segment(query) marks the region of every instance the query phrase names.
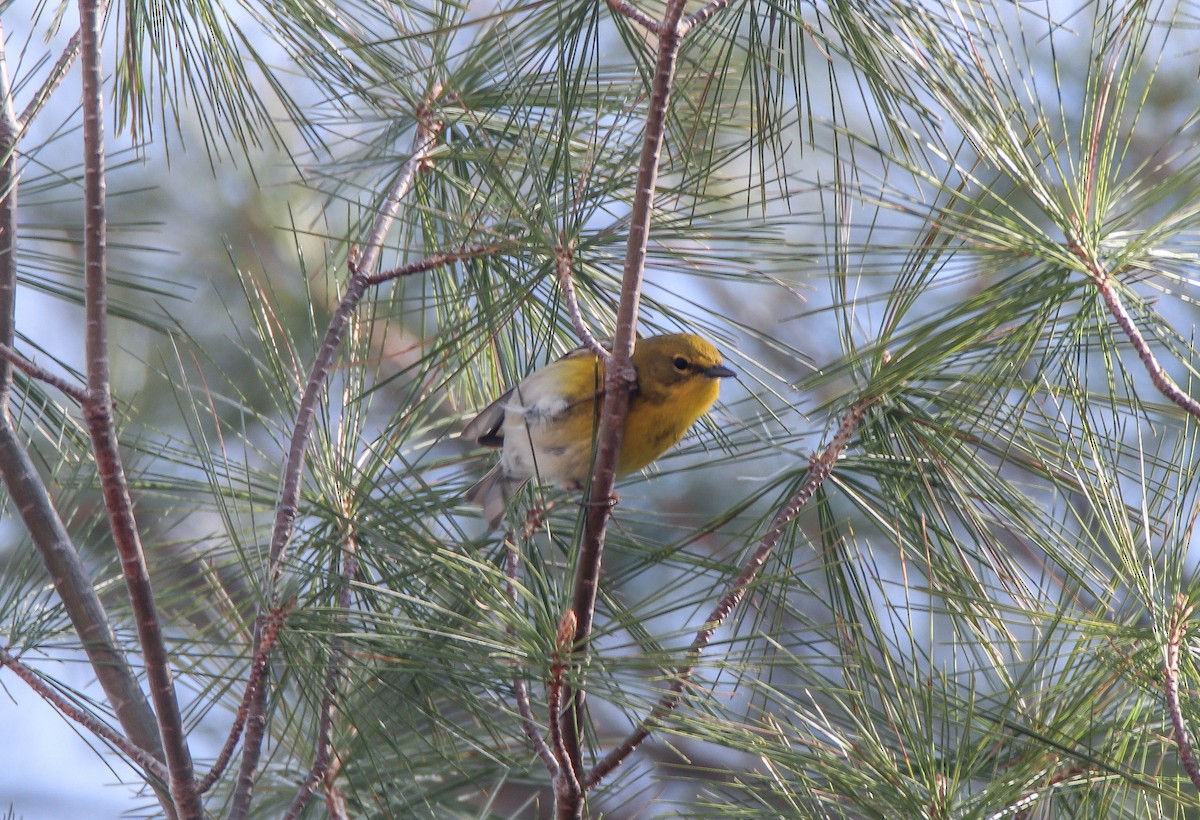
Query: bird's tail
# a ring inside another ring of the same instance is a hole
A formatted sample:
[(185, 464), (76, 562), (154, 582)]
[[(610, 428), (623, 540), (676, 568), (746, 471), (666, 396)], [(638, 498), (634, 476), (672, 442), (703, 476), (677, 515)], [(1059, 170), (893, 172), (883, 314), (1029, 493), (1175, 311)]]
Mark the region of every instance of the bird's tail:
[(467, 490), (465, 497), (468, 502), (481, 508), (487, 521), (489, 529), (496, 529), (501, 523), (508, 503), (512, 496), (525, 484), (528, 479), (514, 480), (503, 475), (501, 465), (497, 464), (475, 484)]

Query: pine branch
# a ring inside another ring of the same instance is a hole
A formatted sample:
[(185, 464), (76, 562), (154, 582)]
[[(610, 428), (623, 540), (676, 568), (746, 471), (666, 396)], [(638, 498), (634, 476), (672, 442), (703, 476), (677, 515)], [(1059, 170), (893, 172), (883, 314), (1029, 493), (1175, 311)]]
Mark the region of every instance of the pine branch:
[(17, 352), (6, 344), (0, 343), (0, 358), (6, 359), (10, 363), (31, 378), (53, 387), (82, 405), (87, 402), (87, 394), (85, 390), (69, 382), (32, 362)]
[[(35, 92), (18, 119), (18, 125), (20, 132), (24, 131), (44, 107), (49, 98), (66, 77), (70, 69), (79, 56), (82, 39), (82, 30), (75, 30), (43, 83)], [(100, 5), (99, 15), (102, 19), (107, 11), (108, 1), (104, 0)]]
[(8, 667), (41, 697), (61, 713), (82, 726), (96, 736), (112, 744), (144, 770), (148, 778), (166, 784), (168, 780), (168, 774), (161, 761), (148, 751), (136, 745), (88, 712), (72, 704), (47, 684), (30, 668), (4, 648), (0, 648), (0, 667)]
[[(47, 570), (104, 693), (131, 744), (162, 760), (163, 749), (156, 719), (124, 652), (119, 648), (106, 611), (89, 574), (41, 478), (13, 426), (11, 416), (12, 364), (8, 356), (0, 356), (0, 475)], [(0, 288), (0, 343), (11, 352), (14, 339), (17, 272), (17, 206), (18, 196), (17, 155), (18, 140), (25, 124), (16, 121), (4, 52), (5, 39), (0, 28), (0, 155), (4, 158), (0, 170)], [(157, 791), (165, 816), (175, 817), (165, 779)]]
[(102, 116), (103, 103), (99, 2), (79, 0), (83, 89), (84, 194), (85, 206), (85, 308), (86, 318), (87, 400), (84, 411), (111, 529), (134, 612), (137, 631), (168, 770), (171, 798), (181, 819), (203, 818), (204, 812), (196, 784), (157, 607), (152, 590), (117, 441), (110, 383), (107, 320), (108, 309), (105, 192), (105, 159)]
[(1090, 275), (1091, 280), (1103, 299), (1108, 310), (1127, 337), (1157, 389), (1172, 402), (1195, 418), (1200, 419), (1200, 403), (1184, 391), (1166, 372), (1155, 356), (1144, 336), (1128, 312), (1117, 290), (1113, 275), (1094, 253), (1089, 252), (1077, 238), (1069, 240), (1069, 248), (1082, 262)]
[[(311, 438), (312, 427), (327, 380), (351, 317), (369, 286), (373, 284), (371, 270), (377, 262), (383, 241), (395, 220), (401, 202), (415, 183), (417, 173), (427, 160), (442, 126), (422, 123), (418, 128), (409, 160), (403, 165), (385, 201), (360, 259), (351, 261), (351, 276), (312, 365), (299, 404), (284, 471), (284, 483), (276, 514), (271, 543), (270, 564), (271, 584), (273, 591), (283, 570), (287, 545), (293, 532), (298, 507), (305, 457)], [(436, 264), (419, 263), (405, 268), (405, 274), (391, 272), (377, 281), (387, 281), (397, 276), (426, 271), (450, 259), (440, 259)]]
[(609, 361), (610, 352), (596, 340), (582, 314), (573, 280), (572, 265), (574, 257), (573, 243), (565, 243), (560, 236), (560, 244), (555, 249), (556, 270), (561, 290), (573, 325), (584, 346), (597, 356), (600, 361)]
[(662, 30), (662, 24), (626, 0), (607, 0), (608, 6), (616, 13), (637, 23), (653, 34), (660, 34)]
[[(278, 583), (297, 514), (306, 453), (311, 439), (312, 428), (327, 380), (351, 317), (371, 283), (371, 272), (378, 260), (383, 242), (395, 221), (400, 205), (415, 183), (417, 173), (427, 162), (442, 125), (424, 109), (418, 112), (418, 125), (411, 154), (398, 173), (373, 224), (361, 258), (351, 260), (351, 275), (344, 293), (327, 327), (323, 341), (313, 362), (299, 404), (284, 470), (283, 487), (277, 507), (272, 536), (268, 573), (272, 605), (277, 606)], [(260, 686), (251, 704), (238, 782), (231, 805), (230, 817), (234, 820), (245, 818), (250, 808), (265, 729), (266, 687)], [(263, 621), (261, 615), (256, 621), (253, 656), (265, 655), (261, 638)], [(442, 90), (436, 85), (426, 105), (431, 107)], [(416, 266), (410, 272), (416, 273), (430, 268)]]
[(588, 776), (586, 788), (591, 789), (629, 757), (661, 722), (678, 706), (684, 689), (690, 681), (702, 654), (716, 632), (741, 601), (778, 543), (789, 524), (809, 502), (832, 472), (838, 457), (857, 429), (865, 413), (878, 399), (862, 399), (850, 408), (830, 443), (822, 453), (811, 461), (808, 474), (800, 488), (775, 515), (767, 532), (744, 563), (737, 578), (714, 608), (693, 640), (687, 655), (687, 662), (674, 672), (672, 684), (649, 715), (626, 740), (597, 763)]
[[(578, 561), (571, 608), (576, 619), (574, 650), (577, 657), (587, 657), (592, 629), (607, 525), (614, 503), (615, 474), (630, 394), (637, 381), (632, 361), (653, 206), (657, 186), (663, 141), (674, 82), (679, 48), (683, 38), (680, 25), (686, 0), (669, 0), (657, 30), (659, 42), (633, 200), (612, 353), (605, 368), (605, 394), (600, 415), (595, 461), (587, 498), (584, 532)], [(569, 693), (563, 742), (573, 771), (581, 773), (585, 770), (580, 738), (585, 717), (585, 689), (581, 686)], [(560, 820), (582, 817), (583, 808), (582, 796), (556, 808)], [(627, 16), (634, 10), (619, 1), (615, 9)]]
[(571, 718), (563, 711), (564, 693), (569, 690), (564, 678), (572, 654), (571, 648), (577, 628), (575, 616), (571, 610), (567, 610), (563, 616), (556, 634), (555, 649), (550, 669), (547, 702), (549, 729), (552, 750), (558, 762), (558, 776), (554, 779), (556, 800), (561, 815), (562, 808), (579, 804), (584, 793), (580, 775), (581, 769), (576, 768), (565, 741), (564, 723)]
[(262, 636), (261, 650), (252, 664), (245, 691), (229, 733), (224, 744), (208, 774), (200, 782), (197, 789), (203, 794), (213, 787), (225, 771), (252, 711), (252, 705), (258, 692), (263, 689), (261, 683), (268, 664), (270, 652), (283, 626), (285, 617), (292, 607), (288, 605), (275, 610), (266, 618)]
[[(588, 494), (583, 541), (580, 549), (571, 608), (577, 620), (574, 647), (577, 656), (586, 656), (592, 631), (606, 529), (614, 501), (615, 470), (631, 391), (637, 382), (632, 360), (654, 196), (656, 189), (664, 133), (676, 67), (679, 38), (675, 32), (684, 6), (684, 0), (669, 0), (661, 30), (658, 53), (634, 197), (612, 353), (605, 368), (605, 394), (600, 415), (596, 458)], [(564, 744), (573, 769), (577, 772), (585, 771), (580, 740), (585, 714), (585, 690), (581, 687), (570, 692), (565, 723)], [(560, 820), (582, 817), (583, 801), (579, 798), (557, 808)]]
[(1164, 668), (1164, 691), (1179, 754), (1180, 763), (1188, 775), (1195, 788), (1200, 792), (1200, 768), (1194, 754), (1179, 699), (1180, 651), (1194, 607), (1187, 604), (1186, 598), (1180, 595), (1176, 603), (1176, 607), (1172, 614), (1166, 647), (1166, 660)]
[(284, 820), (292, 820), (300, 815), (319, 783), (326, 782), (329, 775), (333, 749), (332, 736), (338, 682), (345, 659), (344, 642), (338, 635), (348, 621), (348, 615), (352, 602), (353, 583), (358, 571), (358, 546), (351, 522), (350, 531), (342, 540), (343, 559), (340, 570), (341, 588), (338, 601), (338, 613), (334, 620), (334, 635), (331, 640), (326, 662), (326, 670), (318, 721), (317, 740), (317, 752), (308, 774), (289, 807), (283, 816)]

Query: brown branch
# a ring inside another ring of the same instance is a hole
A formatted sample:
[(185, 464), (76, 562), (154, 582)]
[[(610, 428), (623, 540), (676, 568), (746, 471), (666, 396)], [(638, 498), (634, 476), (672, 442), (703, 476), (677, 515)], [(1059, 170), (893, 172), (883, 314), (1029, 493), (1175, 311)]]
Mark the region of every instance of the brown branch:
[(457, 250), (435, 254), (422, 260), (366, 276), (366, 281), (369, 286), (376, 286), (392, 280), (425, 272), (459, 261), (498, 253), (510, 246), (508, 242), (503, 244), (479, 244), (461, 247)]
[(43, 107), (53, 92), (65, 78), (74, 62), (78, 58), (82, 36), (81, 30), (73, 33), (43, 84), (38, 88), (18, 119), (19, 129), (24, 132)]
[(679, 25), (679, 37), (686, 37), (692, 33), (694, 29), (705, 23), (727, 7), (733, 4), (737, 0), (712, 0), (707, 5), (687, 16)]
[(1200, 769), (1194, 755), (1185, 719), (1183, 715), (1179, 699), (1179, 665), (1180, 651), (1194, 607), (1187, 604), (1186, 599), (1181, 594), (1177, 599), (1175, 609), (1172, 614), (1167, 640), (1164, 674), (1164, 691), (1178, 749), (1180, 762), (1196, 789), (1200, 792)]
[(1126, 309), (1116, 289), (1113, 276), (1095, 256), (1086, 251), (1081, 243), (1073, 238), (1069, 240), (1069, 248), (1084, 264), (1094, 284), (1102, 297), (1109, 312), (1126, 335), (1143, 364), (1156, 388), (1172, 402), (1191, 415), (1200, 419), (1200, 404), (1175, 383), (1157, 360), (1145, 338)]
[[(348, 611), (352, 603), (353, 583), (358, 571), (358, 553), (356, 536), (351, 522), (348, 531), (342, 541), (343, 557), (340, 572), (342, 587), (339, 593), (338, 612), (334, 620), (334, 634), (330, 641), (317, 734), (317, 751), (307, 777), (283, 816), (284, 820), (293, 820), (300, 815), (318, 784), (325, 781), (330, 772), (333, 744), (333, 726), (338, 683), (345, 658), (344, 642), (338, 635), (348, 621)], [(345, 520), (350, 521), (350, 514), (347, 507)]]
[(77, 385), (72, 384), (27, 359), (6, 344), (0, 342), (0, 357), (6, 359), (13, 365), (34, 380), (40, 381), (53, 387), (82, 405), (87, 401), (87, 394), (85, 390)]
[(145, 663), (151, 698), (154, 703), (171, 778), (171, 793), (182, 816), (202, 815), (198, 796), (194, 792), (192, 766), (170, 667), (170, 661), (136, 523), (116, 437), (114, 420), (107, 390), (103, 386), (96, 398), (90, 398), (85, 407), (85, 418), (91, 438), (109, 522), (134, 612), (137, 632)]
[[(561, 774), (561, 768), (558, 761), (542, 737), (533, 713), (527, 683), (518, 670), (513, 676), (514, 695), (521, 721), (522, 728), (534, 749), (543, 762), (552, 779), (556, 783)], [(520, 554), (516, 544), (511, 536), (505, 539), (506, 561), (506, 591), (515, 608), (520, 604), (516, 586), (518, 577)], [(515, 635), (515, 629), (509, 625), (508, 632), (510, 636)], [(532, 533), (533, 527), (524, 528)]]
[[(68, 615), (95, 674), (123, 730), (133, 745), (162, 760), (162, 747), (156, 719), (124, 652), (119, 648), (106, 611), (42, 479), (13, 427), (10, 410), (13, 381), (12, 363), (0, 355), (0, 475), (16, 509), (42, 559), (57, 594)], [(15, 315), (17, 268), (17, 215), (18, 181), (16, 159), (21, 126), (16, 120), (4, 53), (4, 34), (0, 27), (0, 198), (0, 343), (11, 350), (15, 336)], [(166, 817), (175, 817), (165, 778), (160, 784), (153, 784)]]
[[(13, 102), (13, 92), (8, 73), (5, 49), (5, 34), (0, 20), (0, 342), (10, 349), (15, 337), (15, 314), (17, 271), (17, 208), (19, 181), (17, 165), (17, 150), (20, 138), (21, 128), (15, 117)], [(0, 423), (8, 428), (13, 375), (11, 362), (5, 357), (0, 357)]]
[(579, 775), (580, 769), (576, 768), (565, 744), (563, 702), (564, 691), (568, 688), (564, 678), (568, 665), (577, 625), (574, 612), (568, 609), (563, 616), (556, 634), (556, 644), (550, 669), (550, 679), (548, 685), (547, 707), (552, 748), (559, 765), (558, 775), (554, 780), (558, 817), (563, 818), (574, 812), (576, 804), (580, 804), (583, 791)]
[(686, 663), (675, 671), (671, 685), (648, 716), (621, 745), (609, 752), (589, 773), (585, 787), (590, 790), (627, 759), (661, 722), (681, 702), (683, 690), (690, 681), (701, 655), (715, 633), (741, 601), (791, 522), (811, 499), (831, 473), (838, 457), (859, 425), (865, 413), (878, 399), (860, 400), (849, 409), (830, 443), (822, 453), (811, 461), (808, 473), (802, 485), (783, 508), (777, 512), (768, 530), (743, 565), (737, 578), (711, 612), (689, 647)]
[(562, 243), (560, 237), (560, 245), (555, 248), (556, 271), (569, 314), (577, 334), (585, 346), (602, 361), (608, 361), (610, 357), (609, 351), (599, 343), (591, 332), (582, 314), (574, 286), (572, 268), (574, 253), (574, 243)]
[[(273, 589), (282, 571), (287, 544), (293, 533), (304, 469), (304, 462), (311, 436), (312, 427), (324, 388), (350, 319), (363, 295), (372, 282), (370, 271), (374, 266), (381, 251), (383, 239), (394, 222), (400, 203), (410, 190), (435, 143), (440, 126), (428, 127), (422, 123), (418, 128), (410, 158), (403, 166), (386, 198), (361, 258), (351, 262), (351, 275), (345, 292), (327, 327), (325, 336), (312, 365), (299, 404), (284, 472), (284, 483), (274, 522), (270, 556), (270, 576)], [(419, 266), (413, 272), (430, 269)]]
[(274, 610), (266, 620), (259, 652), (253, 659), (245, 691), (229, 733), (221, 751), (209, 772), (199, 783), (198, 790), (203, 794), (213, 787), (224, 772), (231, 758), (251, 711), (251, 705), (267, 667), (270, 653), (284, 624), (284, 620), (291, 607), (291, 605)]
[(67, 717), (114, 746), (143, 769), (147, 776), (166, 784), (167, 772), (161, 761), (91, 714), (67, 700), (42, 679), (39, 675), (4, 648), (0, 648), (0, 666), (7, 666), (42, 698)]
[(607, 0), (607, 4), (614, 12), (635, 22), (654, 34), (660, 34), (662, 30), (662, 23), (654, 19), (647, 14), (631, 4), (628, 0)]
[(87, 399), (84, 410), (113, 539), (117, 547), (143, 656), (150, 696), (155, 709), (169, 776), (170, 796), (180, 817), (189, 820), (205, 816), (193, 776), (193, 769), (157, 608), (150, 582), (118, 446), (112, 402), (109, 363), (107, 315), (108, 311), (105, 192), (106, 178), (103, 132), (103, 99), (99, 3), (94, 0), (79, 0), (81, 45), (84, 169), (85, 235), (84, 239), (87, 384)]
[[(427, 105), (417, 112), (418, 125), (409, 159), (405, 162), (389, 190), (359, 259), (351, 259), (351, 275), (344, 294), (330, 321), (321, 345), (310, 369), (294, 423), (272, 535), (269, 562), (269, 593), (274, 607), (288, 542), (292, 536), (298, 508), (305, 458), (311, 437), (312, 427), (324, 388), (350, 318), (369, 285), (371, 273), (381, 253), (383, 242), (395, 221), (401, 202), (413, 187), (418, 173), (426, 163), (442, 126), (427, 111), (442, 91), (438, 84), (431, 93)], [(248, 719), (241, 767), (230, 810), (230, 820), (245, 818), (250, 807), (265, 728), (266, 687), (259, 687)], [(254, 655), (258, 656), (261, 644), (261, 616), (256, 622)]]
[[(680, 40), (677, 31), (686, 0), (669, 0), (659, 34), (659, 45), (634, 195), (612, 354), (605, 369), (605, 394), (600, 416), (596, 456), (588, 497), (583, 539), (581, 544), (571, 607), (577, 618), (574, 647), (578, 657), (585, 659), (589, 650), (606, 529), (614, 500), (615, 471), (631, 389), (636, 385), (636, 374), (631, 363), (648, 243), (653, 200), (656, 191), (661, 153)], [(584, 772), (580, 735), (585, 715), (585, 690), (579, 687), (570, 693), (563, 740), (574, 771)], [(559, 808), (559, 817), (582, 817), (583, 806), (581, 797)]]

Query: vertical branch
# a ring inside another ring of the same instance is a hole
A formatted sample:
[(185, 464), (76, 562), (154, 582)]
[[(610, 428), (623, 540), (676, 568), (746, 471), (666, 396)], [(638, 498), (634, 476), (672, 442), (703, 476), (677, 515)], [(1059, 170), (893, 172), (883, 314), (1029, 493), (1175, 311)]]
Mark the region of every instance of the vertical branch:
[[(678, 31), (685, 0), (669, 0), (659, 34), (659, 45), (633, 203), (612, 354), (605, 367), (605, 395), (600, 415), (596, 460), (588, 494), (585, 526), (574, 586), (572, 608), (577, 620), (574, 650), (585, 657), (592, 629), (606, 527), (611, 511), (616, 466), (631, 389), (636, 385), (636, 374), (631, 363), (654, 197), (657, 185), (662, 146), (680, 42)], [(580, 736), (584, 720), (585, 691), (581, 688), (570, 693), (563, 740), (574, 771), (584, 772)], [(559, 806), (559, 817), (578, 817), (582, 815), (581, 797)]]
[(574, 613), (568, 609), (562, 618), (556, 634), (556, 642), (550, 669), (547, 703), (549, 715), (549, 729), (553, 751), (560, 764), (555, 782), (556, 803), (561, 814), (562, 807), (581, 802), (583, 793), (581, 770), (575, 767), (565, 743), (563, 701), (564, 690), (569, 691), (565, 679), (577, 626)]
[[(4, 30), (0, 20), (0, 344), (12, 347), (15, 334), (15, 322), (17, 197), (18, 191), (17, 149), (21, 128), (16, 118), (12, 93), (7, 67)], [(0, 422), (7, 427), (13, 375), (13, 365), (5, 356), (0, 364)]]
[(85, 211), (85, 295), (88, 401), (84, 409), (110, 524), (136, 620), (136, 626), (169, 774), (171, 797), (182, 818), (203, 817), (203, 809), (193, 776), (192, 764), (176, 696), (160, 622), (133, 513), (115, 431), (108, 356), (105, 183), (100, 24), (98, 0), (79, 0), (83, 89), (84, 188)]
[[(33, 463), (12, 424), (10, 403), (13, 383), (12, 365), (6, 356), (0, 363), (0, 475), (45, 565), (56, 592), (66, 610), (94, 672), (124, 732), (134, 745), (161, 760), (164, 754), (155, 716), (124, 653), (120, 650), (106, 612), (89, 575)], [(17, 122), (3, 51), (4, 37), (0, 27), (0, 343), (11, 350), (14, 342), (17, 269), (17, 202), (18, 196), (17, 151), (19, 135), (27, 122)], [(155, 787), (165, 814), (173, 818), (174, 810), (164, 782)]]
[[(299, 404), (285, 464), (281, 496), (277, 505), (270, 551), (269, 594), (273, 604), (298, 510), (305, 458), (311, 438), (312, 427), (328, 376), (346, 331), (347, 324), (369, 286), (373, 283), (371, 272), (378, 260), (384, 239), (394, 223), (401, 203), (415, 183), (417, 174), (426, 163), (442, 126), (424, 109), (417, 111), (418, 125), (410, 158), (405, 162), (388, 192), (368, 238), (362, 257), (352, 261), (350, 278), (343, 296), (326, 330), (325, 336), (311, 367)], [(266, 689), (264, 676), (251, 702), (238, 781), (231, 804), (230, 820), (244, 818), (249, 811), (266, 727)], [(261, 616), (256, 620), (253, 656), (257, 659), (263, 651), (262, 637), (264, 621)], [(435, 85), (426, 105), (431, 107), (441, 92), (441, 85)]]
[[(561, 776), (561, 766), (558, 759), (543, 739), (533, 714), (528, 687), (521, 671), (517, 668), (513, 681), (514, 695), (521, 721), (522, 729), (545, 766), (556, 786)], [(520, 603), (517, 587), (519, 573), (520, 551), (512, 536), (505, 538), (506, 564), (506, 592), (515, 609)], [(514, 636), (515, 630), (511, 625), (507, 630), (510, 636)], [(533, 528), (526, 526), (526, 532), (531, 533)]]
[(333, 747), (333, 722), (336, 709), (337, 688), (344, 658), (344, 642), (337, 634), (347, 621), (347, 612), (351, 606), (353, 581), (358, 572), (357, 557), (357, 541), (352, 522), (349, 518), (349, 505), (344, 505), (349, 532), (342, 541), (343, 558), (340, 573), (341, 588), (338, 601), (339, 612), (335, 618), (334, 635), (330, 642), (318, 727), (317, 752), (308, 774), (289, 807), (282, 817), (287, 820), (299, 817), (318, 784), (326, 781), (329, 774)]

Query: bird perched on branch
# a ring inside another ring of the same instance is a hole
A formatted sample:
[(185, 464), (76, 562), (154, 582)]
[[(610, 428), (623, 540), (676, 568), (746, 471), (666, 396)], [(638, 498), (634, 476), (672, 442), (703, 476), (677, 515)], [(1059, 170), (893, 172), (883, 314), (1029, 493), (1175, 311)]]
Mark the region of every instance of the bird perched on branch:
[[(466, 493), (466, 500), (482, 508), (490, 528), (498, 527), (509, 499), (532, 477), (569, 489), (582, 489), (591, 472), (595, 438), (604, 391), (605, 364), (588, 348), (579, 348), (530, 375), (493, 402), (468, 424), (461, 436), (502, 451), (500, 461)], [(719, 395), (719, 379), (736, 375), (723, 364), (722, 356), (710, 342), (693, 334), (666, 334), (636, 340), (632, 360), (637, 376), (629, 404), (616, 470), (618, 477), (642, 469), (679, 441), (696, 420), (709, 410)]]

